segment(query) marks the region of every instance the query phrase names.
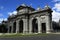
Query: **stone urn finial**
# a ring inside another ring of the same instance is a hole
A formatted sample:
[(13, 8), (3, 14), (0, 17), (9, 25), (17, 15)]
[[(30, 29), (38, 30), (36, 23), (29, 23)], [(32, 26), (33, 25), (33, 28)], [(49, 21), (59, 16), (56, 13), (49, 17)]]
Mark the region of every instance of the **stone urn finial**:
[(47, 4), (44, 9), (50, 9), (50, 8)]
[(26, 4), (21, 4), (21, 6), (26, 6)]
[(43, 10), (39, 7), (38, 6), (37, 11), (40, 11)]

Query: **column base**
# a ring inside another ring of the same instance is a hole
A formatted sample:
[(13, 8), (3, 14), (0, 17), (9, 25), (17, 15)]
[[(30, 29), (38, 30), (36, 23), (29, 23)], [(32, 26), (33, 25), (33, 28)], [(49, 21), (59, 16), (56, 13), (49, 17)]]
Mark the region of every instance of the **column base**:
[(23, 34), (27, 34), (29, 32), (27, 31), (23, 31)]
[(51, 33), (51, 30), (47, 30), (46, 33)]
[(37, 33), (41, 33), (43, 32), (39, 32)]
[(16, 33), (19, 33), (19, 31), (16, 31)]
[(31, 30), (29, 33), (30, 34), (32, 34)]
[(50, 32), (45, 32), (48, 33), (52, 33)]

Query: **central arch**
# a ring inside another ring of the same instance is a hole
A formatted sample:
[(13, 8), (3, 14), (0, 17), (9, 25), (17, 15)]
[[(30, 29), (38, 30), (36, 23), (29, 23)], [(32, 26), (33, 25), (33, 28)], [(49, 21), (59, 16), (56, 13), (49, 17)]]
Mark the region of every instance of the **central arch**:
[(19, 23), (19, 33), (23, 33), (23, 20), (20, 20)]
[(38, 31), (38, 23), (36, 18), (32, 20), (32, 31), (33, 33), (37, 33)]

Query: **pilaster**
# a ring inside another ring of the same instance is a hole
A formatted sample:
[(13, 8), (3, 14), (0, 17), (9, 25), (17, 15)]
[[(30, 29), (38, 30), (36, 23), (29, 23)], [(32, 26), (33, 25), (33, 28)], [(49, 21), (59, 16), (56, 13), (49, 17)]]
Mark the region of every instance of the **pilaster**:
[(8, 34), (10, 29), (9, 28), (9, 26), (10, 26), (8, 22)]
[(12, 34), (13, 32), (13, 21), (11, 24), (11, 29), (12, 27), (11, 32)]
[(38, 33), (43, 33), (41, 32), (42, 28), (41, 30), (41, 24), (40, 17), (38, 17)]
[(30, 18), (29, 21), (29, 33), (32, 33), (32, 18)]
[(24, 21), (23, 26), (23, 31), (24, 35), (26, 33), (28, 33), (28, 20), (27, 19), (23, 19), (23, 23)]
[(46, 16), (46, 33), (51, 33), (51, 32), (50, 26), (51, 28), (50, 24), (51, 26), (49, 16)]
[(16, 33), (19, 33), (19, 20), (17, 20), (16, 23)]

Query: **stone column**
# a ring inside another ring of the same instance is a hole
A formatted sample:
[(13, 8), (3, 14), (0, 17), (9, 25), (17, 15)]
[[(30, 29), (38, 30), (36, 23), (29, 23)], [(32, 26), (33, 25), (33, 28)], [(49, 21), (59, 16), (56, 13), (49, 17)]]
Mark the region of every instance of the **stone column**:
[(10, 30), (9, 32), (10, 28), (10, 23), (8, 23), (8, 33), (10, 33)]
[(41, 20), (39, 16), (38, 18), (38, 33), (42, 33), (41, 30), (42, 30), (41, 27), (41, 21), (39, 20)]
[(51, 26), (49, 16), (46, 16), (46, 33), (50, 33), (51, 29), (50, 28), (50, 24)]
[(16, 23), (16, 33), (19, 33), (19, 20), (17, 20)]
[(8, 27), (8, 34), (9, 32), (9, 25)]
[(30, 18), (29, 21), (29, 32), (31, 35), (32, 31), (32, 18)]
[(12, 27), (11, 32), (12, 34), (13, 32), (13, 21), (11, 24), (11, 29)]
[(8, 34), (9, 32), (9, 24), (8, 26)]
[(23, 19), (23, 31), (24, 35), (26, 33), (28, 33), (28, 20), (27, 19)]

